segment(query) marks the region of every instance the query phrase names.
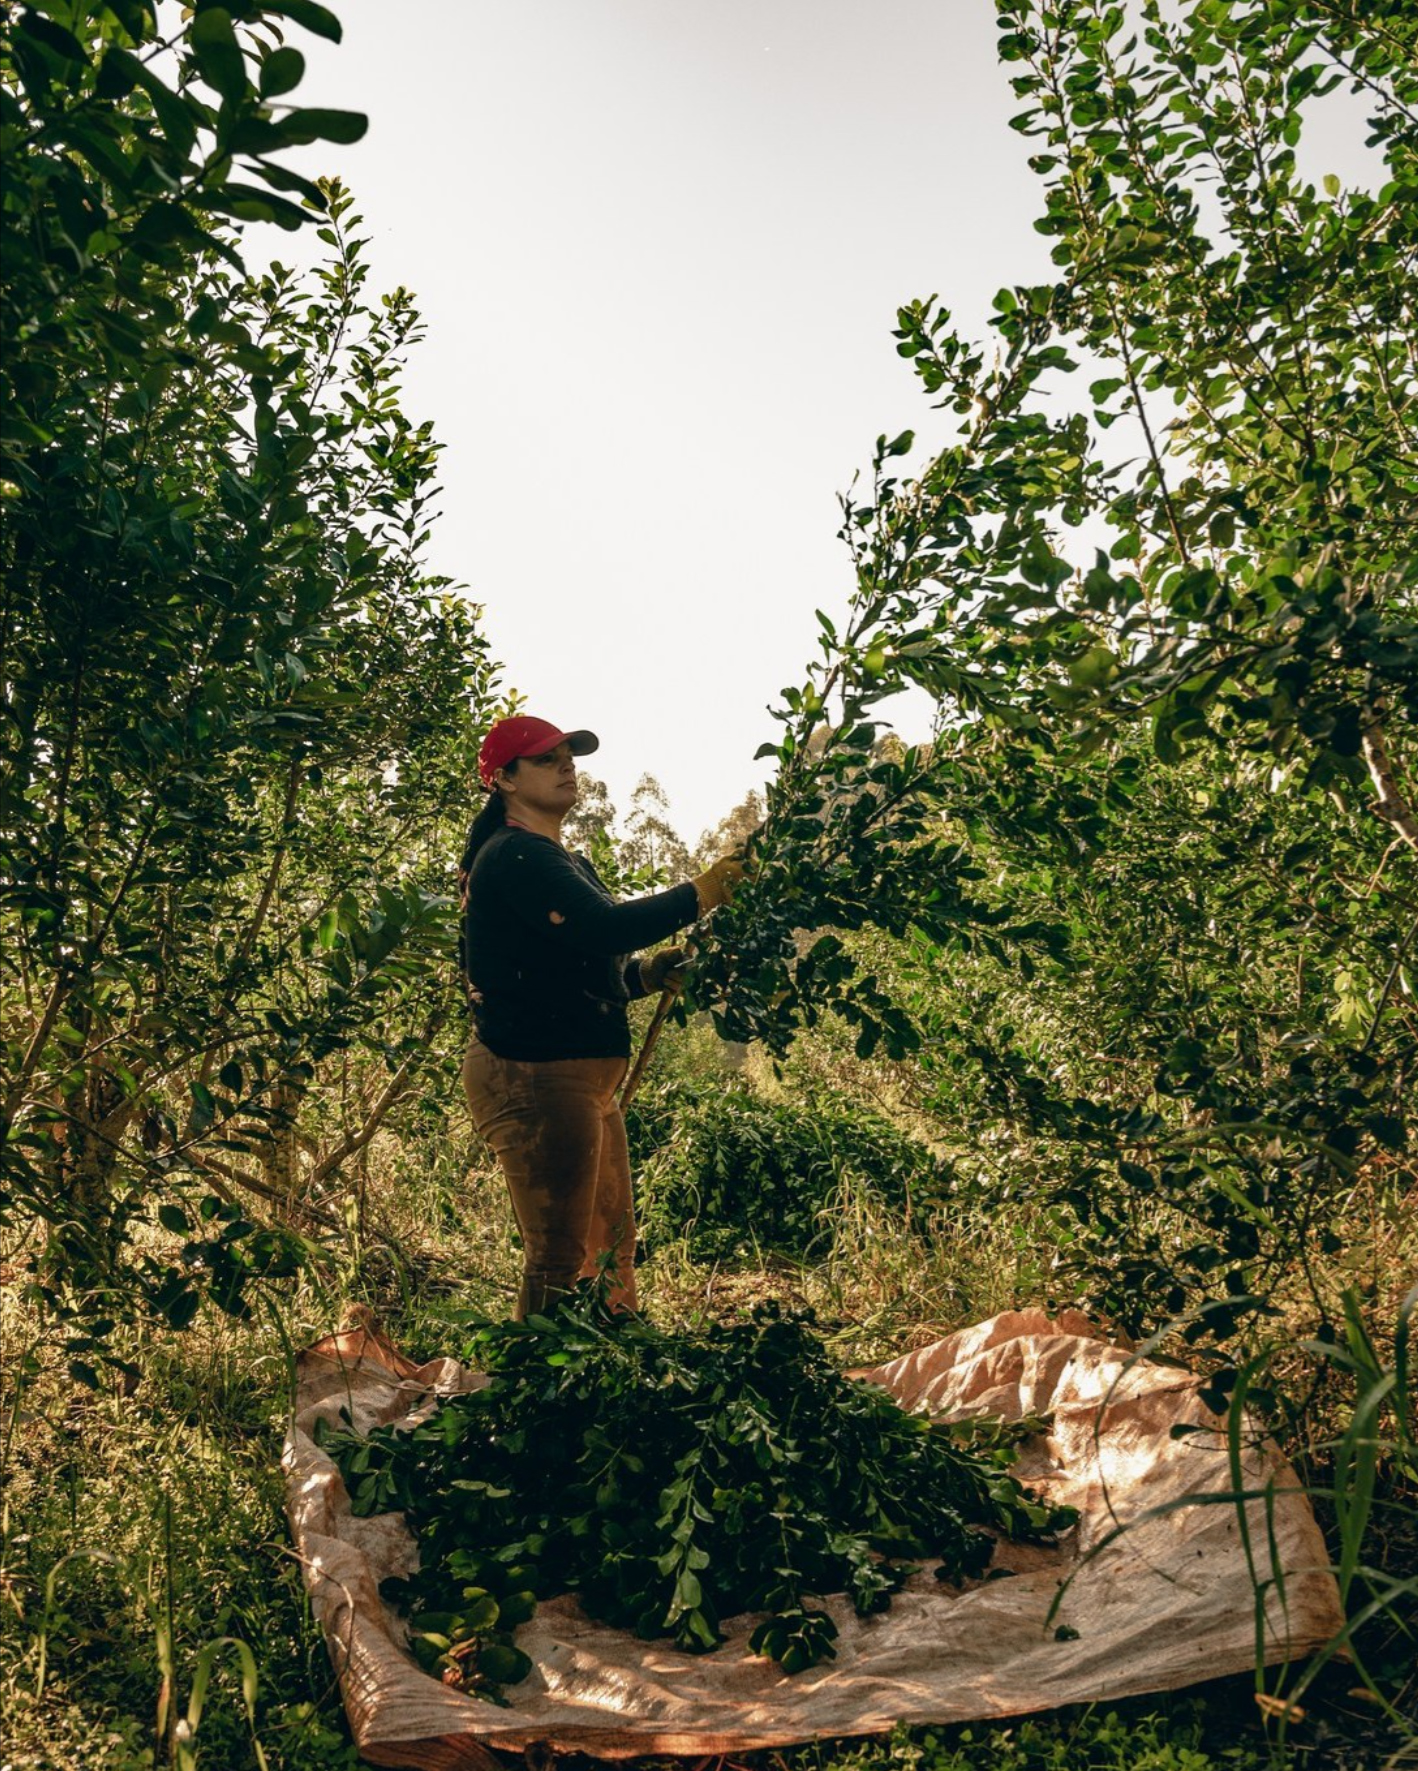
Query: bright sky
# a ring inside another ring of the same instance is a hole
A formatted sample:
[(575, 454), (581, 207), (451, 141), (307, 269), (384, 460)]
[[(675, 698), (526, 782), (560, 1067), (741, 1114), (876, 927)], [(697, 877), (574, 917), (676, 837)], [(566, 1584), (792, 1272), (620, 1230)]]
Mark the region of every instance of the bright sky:
[[(444, 508), (428, 558), (485, 606), (489, 642), (533, 714), (598, 731), (603, 748), (590, 763), (623, 815), (638, 777), (651, 771), (669, 794), (672, 821), (691, 842), (764, 777), (752, 753), (778, 730), (765, 709), (813, 656), (816, 607), (838, 614), (851, 586), (834, 497), (868, 461), (876, 434), (939, 425), (890, 335), (899, 304), (938, 291), (970, 329), (980, 332), (997, 287), (1049, 275), (1026, 139), (1007, 128), (1016, 103), (994, 54), (989, 0), (402, 0), (331, 0), (346, 29), (338, 49), (292, 31), (311, 68), (294, 101), (367, 111), (372, 125), (361, 145), (309, 150), (302, 166), (343, 176), (365, 218), (375, 287), (414, 289), (429, 328), (406, 380), (405, 410), (443, 441)], [(313, 246), (254, 230), (247, 256), (304, 263)], [(901, 718), (908, 736), (925, 735), (927, 714), (918, 706)]]

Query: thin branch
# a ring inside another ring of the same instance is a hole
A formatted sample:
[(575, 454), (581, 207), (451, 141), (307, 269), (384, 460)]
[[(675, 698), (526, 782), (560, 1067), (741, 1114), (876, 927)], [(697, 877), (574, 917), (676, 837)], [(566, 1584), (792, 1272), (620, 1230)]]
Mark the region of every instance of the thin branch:
[[(231, 1184), (280, 1206), (283, 1213), (288, 1212), (292, 1203), (286, 1194), (214, 1157), (189, 1149), (185, 1154), (187, 1159), (210, 1178), (214, 1176), (220, 1177)], [(300, 1213), (321, 1226), (336, 1231), (343, 1231), (344, 1225), (332, 1215), (314, 1204), (301, 1200), (297, 1208)]]
[(1377, 1034), (1404, 957), (1418, 930), (1418, 919), (1415, 919), (1404, 936), (1395, 953), (1377, 1004), (1369, 1031), (1361, 1050), (1361, 1054), (1367, 1054), (1371, 1047)]
[[(1105, 304), (1134, 408), (1140, 423), (1169, 530), (1183, 564), (1190, 566), (1191, 558), (1177, 516), (1160, 451), (1144, 403), (1128, 332), (1117, 305), (1115, 289), (1105, 265), (1099, 273), (1099, 291)], [(1050, 46), (1053, 53), (1045, 65), (1033, 64), (1046, 81), (1058, 105), (1059, 129), (1066, 152), (1065, 163), (1076, 209), (1088, 230), (1090, 245), (1094, 245), (1102, 229), (1099, 219), (1083, 188), (1077, 169), (1075, 136), (1070, 126), (1068, 101), (1057, 75), (1057, 43)]]
[(72, 974), (68, 965), (61, 962), (54, 979), (41, 1019), (33, 1034), (20, 1065), (6, 1091), (0, 1122), (7, 1130), (19, 1105), (31, 1077), (39, 1062), (61, 1008), (67, 996)]
[(358, 1130), (345, 1136), (317, 1164), (309, 1178), (308, 1186), (318, 1187), (346, 1161), (361, 1151), (372, 1139), (390, 1111), (403, 1096), (415, 1067), (424, 1057), (429, 1043), (446, 1017), (446, 1008), (439, 1007), (429, 1018), (421, 1032), (418, 1048), (404, 1061), (375, 1101)]
[[(282, 811), (280, 837), (252, 916), (239, 941), (231, 962), (216, 1017), (216, 1025), (219, 1029), (234, 1005), (242, 971), (270, 911), (288, 848), (290, 831), (300, 787), (304, 777), (304, 762), (296, 757), (291, 764)], [(222, 1047), (220, 1043), (214, 1042), (204, 1060), (199, 1076), (203, 1085), (208, 1083)]]
[(1377, 794), (1373, 809), (1383, 819), (1393, 825), (1398, 834), (1414, 851), (1418, 853), (1418, 817), (1401, 790), (1387, 748), (1382, 726), (1376, 716), (1363, 728), (1362, 751)]

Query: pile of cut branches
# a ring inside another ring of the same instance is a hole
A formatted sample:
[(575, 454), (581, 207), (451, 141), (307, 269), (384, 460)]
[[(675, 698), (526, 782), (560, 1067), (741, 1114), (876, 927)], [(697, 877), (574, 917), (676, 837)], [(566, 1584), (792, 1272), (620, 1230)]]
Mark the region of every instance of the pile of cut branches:
[(511, 1633), (532, 1615), (537, 1598), (575, 1591), (589, 1615), (649, 1638), (666, 1635), (690, 1652), (718, 1646), (720, 1618), (765, 1611), (750, 1644), (791, 1673), (834, 1655), (835, 1624), (808, 1596), (844, 1591), (860, 1615), (884, 1609), (918, 1560), (937, 1560), (936, 1577), (951, 1583), (982, 1574), (993, 1556), (993, 1533), (1044, 1542), (1076, 1522), (1073, 1510), (1047, 1506), (1010, 1475), (1018, 1434), (954, 1428), (904, 1413), (883, 1390), (842, 1376), (805, 1320), (762, 1305), (746, 1323), (672, 1335), (641, 1319), (608, 1316), (589, 1290), (542, 1317), (478, 1327), (465, 1356), (491, 1379), (485, 1388), (449, 1399), (416, 1428), (325, 1435), (359, 1516), (400, 1508), (419, 1541), (420, 1570), (410, 1579), (385, 1582), (384, 1595), (411, 1615), (414, 1651), (426, 1669), (493, 1700), (531, 1667)]

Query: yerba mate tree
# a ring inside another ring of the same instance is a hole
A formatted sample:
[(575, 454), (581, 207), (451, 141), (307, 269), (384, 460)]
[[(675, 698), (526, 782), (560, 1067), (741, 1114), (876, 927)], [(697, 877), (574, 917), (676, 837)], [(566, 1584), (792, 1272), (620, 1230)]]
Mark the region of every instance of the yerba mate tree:
[[(870, 492), (843, 505), (856, 582), (845, 622), (822, 621), (821, 662), (786, 698), (758, 878), (717, 926), (693, 988), (727, 1033), (762, 1037), (778, 1052), (826, 1006), (858, 1025), (858, 1050), (908, 1051), (933, 1032), (917, 1062), (928, 1072), (943, 1048), (928, 975), (947, 981), (973, 953), (1013, 967), (1038, 1001), (1103, 962), (1124, 975), (1131, 958), (1176, 1000), (1133, 1088), (1059, 1085), (1005, 1023), (955, 1031), (993, 1034), (994, 1077), (1014, 1076), (1018, 1109), (1048, 1114), (1076, 1159), (1056, 1198), (1098, 1247), (1120, 1247), (1151, 1216), (1112, 1304), (1138, 1328), (1183, 1307), (1201, 1310), (1198, 1332), (1230, 1333), (1265, 1301), (1257, 1263), (1327, 1246), (1327, 1207), (1372, 1166), (1411, 1177), (1405, 1105), (1418, 1061), (1412, 970), (1418, 927), (1418, 560), (1418, 21), (1409, 7), (1246, 0), (1124, 7), (1000, 5), (1000, 54), (1013, 72), (1057, 277), (998, 293), (990, 345), (962, 336), (934, 297), (902, 308), (896, 338), (952, 434), (911, 479), (888, 474), (915, 439), (880, 440)], [(1296, 158), (1308, 120), (1341, 86), (1364, 106), (1374, 166), (1372, 189), (1311, 182)], [(914, 683), (938, 702), (939, 732), (929, 749), (881, 754), (872, 714), (887, 695)], [(1188, 841), (1205, 847), (1209, 930), (1233, 935), (1196, 971), (1180, 939), (1158, 952), (1149, 939), (1186, 928)], [(835, 932), (875, 926), (913, 934), (916, 991), (887, 988)], [(1271, 972), (1288, 930), (1300, 949), (1299, 978), (1271, 990), (1261, 1019), (1226, 986), (1226, 968)], [(1135, 892), (1148, 839), (1172, 844), (1152, 878), (1158, 917), (1139, 929)], [(1253, 831), (1246, 855), (1225, 840)]]
[[(285, 171), (273, 157), (297, 142), (356, 139), (364, 119), (289, 105), (304, 60), (281, 36), (290, 22), (337, 39), (338, 22), (312, 2), (198, 8), (163, 36), (147, 5), (74, 3), (17, 8), (4, 34), (3, 556), (0, 943), (7, 1252), (31, 1258), (38, 1294), (101, 1345), (104, 1326), (142, 1307), (184, 1326), (205, 1293), (238, 1315), (250, 1277), (288, 1271), (311, 1227), (340, 1223), (339, 1174), (406, 1091), (451, 1003), (446, 863), (493, 674), (472, 609), (421, 562), (435, 497), (436, 442), (399, 408), (400, 369), (420, 326), (407, 292), (372, 299), (349, 195)], [(329, 258), (312, 276), (242, 270), (239, 222), (318, 227)]]

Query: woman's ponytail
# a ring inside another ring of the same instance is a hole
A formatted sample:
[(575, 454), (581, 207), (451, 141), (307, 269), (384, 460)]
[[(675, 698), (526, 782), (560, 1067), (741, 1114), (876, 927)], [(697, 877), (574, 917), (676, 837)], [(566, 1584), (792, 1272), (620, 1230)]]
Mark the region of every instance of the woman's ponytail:
[(494, 788), (474, 819), (468, 833), (459, 866), (460, 888), (465, 894), (467, 877), (477, 854), (488, 839), (506, 824), (506, 810), (502, 794)]
[(494, 788), (474, 819), (468, 833), (458, 868), (460, 915), (458, 950), (459, 969), (466, 983), (469, 960), (467, 945), (467, 918), (470, 876), (474, 860), (488, 839), (506, 824), (506, 807), (501, 791)]

